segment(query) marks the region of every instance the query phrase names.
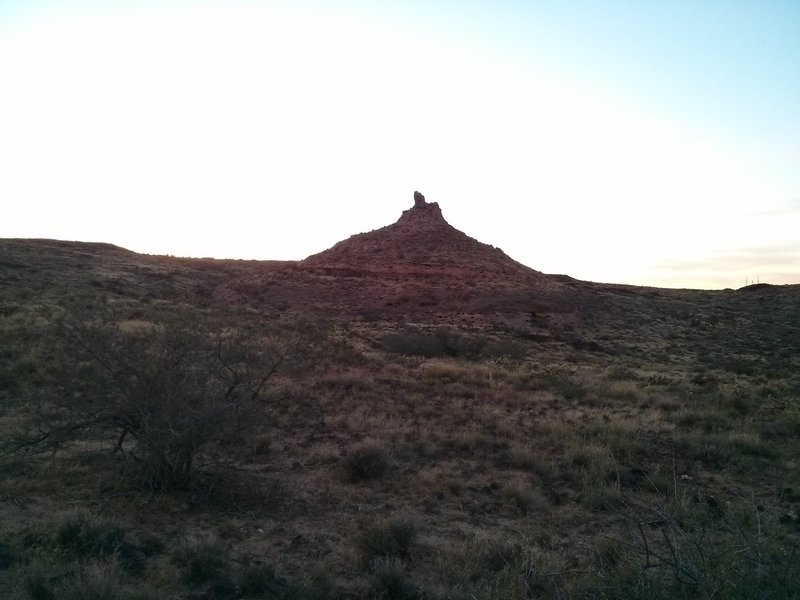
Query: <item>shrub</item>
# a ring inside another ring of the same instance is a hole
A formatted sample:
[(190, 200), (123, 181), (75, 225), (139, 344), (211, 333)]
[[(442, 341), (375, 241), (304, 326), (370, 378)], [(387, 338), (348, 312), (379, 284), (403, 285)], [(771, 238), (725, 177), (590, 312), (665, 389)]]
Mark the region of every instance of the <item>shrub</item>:
[(545, 462), (546, 458), (541, 451), (529, 445), (513, 442), (509, 450), (509, 459), (512, 466), (519, 469), (539, 470)]
[(139, 537), (139, 549), (148, 557), (158, 555), (162, 553), (165, 547), (163, 542), (156, 534), (145, 534), (140, 536)]
[(16, 558), (14, 554), (8, 546), (0, 542), (0, 570), (4, 570), (9, 568), (13, 565), (16, 560)]
[(479, 351), (481, 356), (485, 358), (501, 359), (520, 360), (524, 359), (527, 355), (528, 349), (525, 344), (512, 340), (505, 339), (495, 341), (487, 342), (485, 346), (481, 346)]
[(374, 523), (366, 527), (362, 532), (358, 540), (358, 545), (363, 554), (368, 561), (378, 557), (408, 557), (417, 535), (415, 524), (409, 517), (395, 517), (380, 523)]
[(583, 504), (595, 511), (603, 511), (612, 509), (621, 505), (622, 501), (617, 485), (601, 484), (586, 485), (583, 490), (581, 500)]
[(280, 583), (272, 566), (267, 564), (252, 564), (246, 566), (240, 571), (238, 579), (241, 594), (246, 597), (250, 596), (261, 597), (267, 596), (269, 593), (276, 593)]
[(23, 577), (22, 586), (28, 600), (56, 600), (56, 596), (53, 585), (51, 581), (51, 574), (37, 565), (33, 565), (28, 567), (27, 571)]
[(389, 466), (389, 461), (386, 453), (384, 449), (374, 444), (368, 444), (355, 447), (346, 456), (344, 465), (347, 477), (352, 482), (357, 482), (375, 479), (381, 477), (387, 470)]
[(240, 431), (256, 421), (250, 417), (257, 408), (274, 373), (302, 348), (306, 349), (307, 332), (274, 330), (206, 329), (186, 318), (177, 317), (135, 328), (121, 327), (109, 313), (101, 313), (99, 318), (66, 318), (57, 328), (68, 358), (62, 366), (61, 389), (55, 390), (53, 402), (59, 404), (59, 418), (32, 425), (37, 432), (16, 442), (19, 449), (42, 446), (54, 449), (60, 445), (98, 431), (113, 443), (114, 451), (132, 459), (136, 480), (153, 489), (175, 489), (188, 485), (197, 453), (205, 446), (224, 437), (229, 430)]
[(422, 379), (428, 381), (448, 381), (453, 382), (474, 380), (473, 376), (476, 370), (474, 366), (454, 361), (450, 359), (427, 362), (422, 365)]
[(604, 446), (588, 443), (582, 443), (580, 444), (572, 444), (567, 447), (565, 451), (565, 457), (569, 465), (585, 477), (593, 481), (599, 480), (604, 481), (613, 478), (615, 474), (615, 470), (613, 461), (608, 451)]
[(59, 592), (57, 597), (67, 600), (118, 600), (123, 597), (123, 589), (120, 582), (120, 575), (111, 566), (105, 565), (82, 570), (74, 580), (65, 584)]
[(73, 553), (82, 558), (91, 557), (104, 557), (112, 555), (124, 543), (125, 533), (118, 525), (109, 522), (97, 523), (91, 523), (85, 516), (72, 516), (63, 521), (58, 527), (56, 535), (56, 541), (59, 547)]
[(607, 385), (603, 386), (602, 392), (604, 396), (612, 400), (622, 401), (629, 403), (636, 403), (641, 401), (643, 396), (636, 382), (628, 380), (613, 380)]
[(615, 365), (609, 369), (607, 376), (609, 380), (614, 381), (633, 380), (637, 380), (639, 377), (638, 373), (633, 369), (624, 365)]
[(585, 386), (578, 376), (567, 371), (556, 368), (545, 368), (533, 374), (535, 378), (535, 387), (538, 389), (545, 389), (568, 400), (572, 400), (581, 398), (586, 395), (587, 390)]
[(173, 560), (183, 571), (183, 579), (186, 584), (193, 586), (218, 583), (222, 585), (227, 584), (230, 580), (231, 569), (229, 556), (226, 548), (216, 541), (210, 541), (201, 540), (197, 543), (185, 544), (176, 550)]
[(623, 421), (617, 422), (609, 420), (590, 422), (585, 429), (586, 437), (594, 442), (602, 445), (606, 450), (606, 455), (610, 452), (616, 455), (631, 456), (644, 452), (647, 448), (644, 437), (628, 423)]
[(478, 558), (480, 568), (489, 572), (496, 573), (511, 566), (520, 558), (522, 553), (519, 544), (506, 540), (493, 540), (488, 542), (485, 548), (481, 548)]
[(613, 537), (604, 537), (595, 542), (594, 555), (597, 562), (601, 568), (605, 566), (612, 567), (618, 563), (623, 558), (625, 550), (624, 544), (619, 540)]
[(744, 455), (768, 458), (774, 457), (776, 454), (775, 449), (770, 445), (764, 442), (758, 434), (740, 431), (735, 432), (728, 432), (725, 442), (732, 448)]
[(745, 501), (733, 501), (725, 512), (715, 511), (709, 519), (707, 502), (697, 502), (697, 495), (690, 498), (683, 494), (676, 494), (670, 503), (646, 513), (631, 512), (625, 516), (633, 523), (629, 539), (602, 544), (597, 550), (599, 580), (592, 589), (585, 590), (584, 597), (629, 597), (632, 584), (641, 592), (636, 597), (669, 598), (794, 598), (800, 591), (800, 576), (795, 568), (787, 568), (787, 561), (796, 556), (799, 549), (796, 540), (787, 540), (769, 529), (769, 522), (759, 515), (761, 507)]
[(547, 502), (538, 491), (532, 489), (520, 483), (516, 483), (509, 486), (506, 491), (508, 498), (523, 514), (536, 513), (540, 513), (548, 508)]
[(443, 357), (457, 357), (470, 359), (489, 358), (504, 356), (509, 356), (516, 359), (524, 357), (527, 351), (523, 345), (512, 341), (493, 342), (482, 336), (465, 335), (448, 327), (437, 327), (431, 331), (411, 329), (398, 333), (384, 336), (382, 341), (386, 349), (393, 353), (411, 356), (419, 356), (428, 358)]
[(159, 553), (164, 546), (154, 547), (151, 542), (142, 544), (137, 543), (118, 525), (111, 522), (92, 522), (85, 515), (67, 517), (57, 528), (55, 541), (58, 547), (80, 559), (116, 557), (126, 572), (135, 575), (139, 574), (144, 568), (147, 556)]
[(372, 565), (369, 580), (376, 598), (388, 600), (415, 600), (423, 597), (420, 590), (410, 581), (401, 561), (395, 558), (383, 558), (375, 561)]
[(449, 344), (446, 335), (412, 331), (384, 336), (383, 342), (386, 348), (391, 352), (398, 354), (410, 356), (420, 356), (429, 358), (436, 357), (453, 356), (456, 354), (454, 349)]

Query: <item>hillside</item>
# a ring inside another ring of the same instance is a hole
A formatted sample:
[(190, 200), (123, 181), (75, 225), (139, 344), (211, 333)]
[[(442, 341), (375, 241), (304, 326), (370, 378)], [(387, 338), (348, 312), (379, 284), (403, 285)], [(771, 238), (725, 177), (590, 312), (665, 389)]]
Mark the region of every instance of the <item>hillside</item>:
[(449, 226), (438, 206), (419, 196), (393, 225), (354, 236), (302, 261), (237, 261), (141, 255), (109, 244), (40, 240), (0, 240), (0, 598), (662, 598), (792, 598), (800, 594), (800, 579), (794, 566), (800, 551), (800, 436), (800, 286), (760, 285), (725, 291), (676, 290), (592, 283), (540, 273)]
[(328, 274), (411, 279), (416, 278), (446, 278), (463, 281), (493, 280), (507, 282), (514, 280), (531, 284), (558, 286), (542, 274), (511, 259), (499, 249), (477, 241), (447, 223), (438, 204), (426, 202), (422, 194), (415, 192), (415, 206), (403, 212), (396, 223), (371, 232), (354, 235), (325, 251), (307, 258), (301, 264), (303, 268)]

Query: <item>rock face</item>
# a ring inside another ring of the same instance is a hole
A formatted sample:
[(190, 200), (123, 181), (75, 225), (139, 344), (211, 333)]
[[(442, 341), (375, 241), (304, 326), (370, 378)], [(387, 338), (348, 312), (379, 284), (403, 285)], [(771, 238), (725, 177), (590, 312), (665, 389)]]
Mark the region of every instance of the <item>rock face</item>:
[(522, 322), (530, 319), (530, 314), (551, 306), (563, 285), (555, 279), (516, 262), (498, 248), (479, 242), (453, 227), (445, 220), (437, 202), (426, 202), (422, 194), (414, 192), (414, 205), (403, 213), (395, 223), (373, 231), (354, 235), (327, 250), (308, 257), (297, 265), (298, 271), (324, 279), (327, 289), (319, 304), (345, 312), (357, 307), (408, 317), (413, 314), (467, 315), (517, 315)]
[(404, 211), (396, 224), (408, 229), (416, 229), (417, 231), (430, 230), (439, 230), (444, 231), (448, 228), (456, 231), (445, 221), (438, 203), (434, 202), (430, 203), (426, 202), (423, 195), (418, 192), (414, 192), (414, 199), (415, 203), (413, 207)]
[(408, 279), (431, 278), (448, 278), (463, 279), (473, 284), (477, 281), (498, 278), (519, 281), (544, 280), (546, 276), (511, 259), (498, 248), (479, 242), (451, 226), (444, 218), (437, 202), (426, 202), (422, 194), (414, 192), (414, 207), (404, 211), (396, 223), (370, 232), (355, 235), (318, 254), (313, 255), (300, 262), (300, 268), (336, 275), (367, 277), (403, 277)]

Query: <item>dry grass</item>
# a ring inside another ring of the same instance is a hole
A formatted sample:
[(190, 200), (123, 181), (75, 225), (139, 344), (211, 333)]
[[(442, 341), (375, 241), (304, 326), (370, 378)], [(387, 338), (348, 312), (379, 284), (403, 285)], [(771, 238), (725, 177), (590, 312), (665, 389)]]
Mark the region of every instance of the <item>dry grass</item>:
[[(602, 313), (587, 294), (580, 318), (565, 319), (544, 339), (530, 337), (519, 324), (495, 323), (484, 316), (462, 329), (415, 328), (426, 335), (401, 338), (402, 344), (445, 342), (461, 356), (416, 356), (386, 345), (387, 335), (409, 330), (390, 320), (339, 317), (313, 326), (325, 333), (307, 347), (309, 361), (280, 372), (246, 431), (216, 440), (199, 451), (190, 485), (170, 492), (145, 492), (131, 485), (125, 459), (107, 438), (88, 437), (38, 452), (34, 445), (14, 449), (3, 444), (0, 460), (0, 596), (12, 598), (59, 597), (536, 598), (697, 597), (791, 597), (800, 593), (794, 566), (800, 541), (798, 353), (779, 353), (797, 327), (783, 303), (774, 308), (775, 321), (749, 326), (751, 304), (739, 297), (723, 298), (659, 291), (639, 298), (602, 288), (617, 312)], [(58, 379), (52, 365), (64, 360), (48, 342), (47, 322), (61, 308), (19, 287), (5, 293), (0, 314), (0, 432), (4, 440), (37, 431), (74, 410), (72, 379)], [(178, 311), (234, 328), (271, 316), (271, 312), (198, 302), (187, 279), (175, 279), (171, 294), (160, 290), (170, 280), (154, 278), (146, 304), (123, 279), (116, 291), (103, 287), (130, 332)], [(733, 310), (741, 331), (734, 337), (723, 326), (697, 333), (690, 324), (692, 309), (701, 305), (722, 323)], [(751, 362), (731, 361), (744, 353), (742, 338), (758, 350)], [(639, 327), (630, 327), (622, 313), (644, 316)], [(493, 355), (501, 347), (515, 349), (512, 358)]]

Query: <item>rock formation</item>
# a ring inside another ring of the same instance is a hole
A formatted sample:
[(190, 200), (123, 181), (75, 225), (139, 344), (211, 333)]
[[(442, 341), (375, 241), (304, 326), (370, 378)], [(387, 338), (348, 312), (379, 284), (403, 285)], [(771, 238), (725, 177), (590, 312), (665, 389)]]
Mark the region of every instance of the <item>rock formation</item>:
[(424, 196), (418, 191), (414, 193), (414, 205), (403, 212), (396, 223), (370, 232), (357, 234), (318, 254), (312, 255), (300, 263), (300, 268), (341, 275), (377, 277), (430, 278), (446, 277), (463, 278), (464, 282), (474, 283), (476, 279), (498, 278), (513, 281), (543, 278), (541, 273), (515, 262), (499, 249), (477, 241), (451, 226), (444, 218), (437, 202), (425, 202)]
[(547, 276), (515, 261), (493, 246), (479, 242), (450, 225), (443, 216), (437, 202), (426, 202), (422, 193), (414, 192), (414, 206), (404, 211), (396, 223), (368, 232), (354, 235), (317, 254), (308, 257), (297, 265), (299, 271), (324, 277), (326, 284), (325, 303), (330, 304), (333, 298), (340, 298), (342, 310), (357, 306), (408, 314), (418, 311), (441, 311), (446, 314), (451, 311), (467, 314), (489, 314), (502, 313), (518, 315), (522, 324), (529, 323), (531, 311), (545, 312), (546, 299), (563, 286)]
[(414, 206), (404, 211), (395, 225), (407, 228), (412, 228), (419, 231), (426, 230), (442, 229), (443, 228), (452, 229), (450, 225), (445, 221), (438, 203), (434, 202), (426, 202), (424, 196), (416, 190), (414, 193)]

